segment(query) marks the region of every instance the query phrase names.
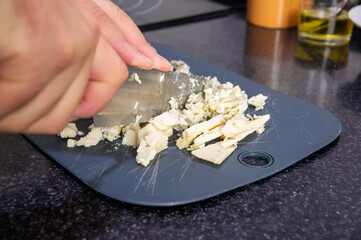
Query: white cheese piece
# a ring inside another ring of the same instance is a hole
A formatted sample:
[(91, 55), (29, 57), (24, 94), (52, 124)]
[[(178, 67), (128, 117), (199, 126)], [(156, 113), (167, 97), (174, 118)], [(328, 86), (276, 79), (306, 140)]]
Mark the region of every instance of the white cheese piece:
[(168, 137), (165, 136), (161, 134), (154, 133), (150, 133), (150, 134), (144, 137), (144, 139), (148, 146), (154, 149), (157, 153), (162, 151), (168, 148)]
[(207, 121), (200, 123), (194, 125), (187, 129), (183, 132), (181, 137), (177, 140), (176, 144), (180, 150), (181, 149), (182, 149), (189, 146), (197, 136), (218, 126), (225, 122), (223, 115), (219, 115), (215, 117), (214, 117)]
[(142, 148), (138, 153), (136, 157), (136, 162), (139, 164), (144, 165), (142, 166), (147, 167), (149, 164), (151, 160), (153, 160), (156, 154), (156, 151), (153, 149), (149, 147), (144, 147), (146, 148)]
[(138, 131), (140, 128), (140, 127), (139, 123), (134, 123), (126, 125), (122, 128), (122, 132), (124, 136), (125, 134), (128, 130)]
[(131, 129), (128, 129), (125, 133), (122, 140), (122, 144), (128, 146), (130, 146), (136, 148), (138, 145), (137, 136), (137, 132)]
[(75, 138), (77, 135), (78, 130), (75, 123), (68, 123), (66, 127), (59, 133), (59, 136), (62, 138)]
[(76, 146), (76, 140), (72, 139), (68, 139), (67, 143), (67, 147), (72, 148)]
[(156, 127), (151, 123), (150, 123), (148, 124), (137, 132), (137, 143), (140, 143), (141, 139), (142, 139), (146, 138), (144, 137), (152, 133), (156, 133), (156, 134), (165, 136), (167, 137), (171, 135), (171, 134), (169, 135), (169, 129), (161, 130)]
[(164, 80), (165, 74), (163, 73), (160, 77), (159, 81), (161, 84)]
[(96, 145), (102, 140), (103, 136), (102, 132), (100, 128), (93, 128), (87, 135), (79, 139), (76, 143), (77, 146), (83, 146), (88, 147)]
[(189, 80), (191, 83), (192, 90), (196, 85), (196, 81), (197, 83), (196, 79), (192, 78), (191, 78)]
[(142, 118), (142, 115), (136, 115), (135, 122), (135, 123), (139, 123), (141, 118)]
[(142, 139), (141, 144), (137, 150), (136, 162), (146, 167), (147, 166), (149, 165), (150, 161), (154, 159), (155, 155), (157, 154), (156, 150), (148, 146), (147, 147), (144, 139)]
[(137, 152), (136, 161), (140, 164), (144, 166), (148, 166), (151, 160), (153, 160), (156, 154), (156, 153), (160, 152), (164, 150), (168, 147), (168, 137), (162, 133), (162, 131), (156, 128), (153, 124), (149, 123), (147, 126), (138, 131), (138, 136), (139, 146), (137, 150)]
[(262, 127), (261, 127), (257, 129), (256, 130), (257, 133), (259, 134), (263, 132), (264, 132), (265, 129), (263, 125)]
[(171, 109), (178, 109), (179, 108), (179, 104), (174, 97), (171, 97), (171, 98), (168, 103), (169, 103)]
[(211, 162), (215, 164), (221, 164), (236, 148), (236, 146), (231, 146), (224, 148), (221, 143), (222, 142), (216, 142), (218, 143), (211, 144), (203, 148), (192, 151), (191, 154), (195, 156), (200, 159)]
[(244, 138), (258, 129), (263, 127), (266, 122), (270, 119), (270, 114), (265, 114), (267, 115), (260, 116), (256, 116), (253, 121), (251, 121), (244, 123), (242, 128), (238, 129), (239, 130), (238, 134), (237, 134), (230, 136), (226, 136), (222, 143), (222, 146), (226, 148), (232, 145), (236, 145), (238, 141), (242, 140)]
[(129, 81), (135, 81), (139, 83), (140, 84), (143, 82), (141, 81), (139, 75), (137, 73), (133, 73), (129, 79)]
[(225, 148), (231, 146), (236, 146), (239, 141), (240, 141), (255, 131), (256, 130), (253, 129), (246, 131), (239, 134), (233, 137), (226, 137), (222, 142), (222, 146)]
[(152, 120), (151, 119), (151, 123), (161, 130), (165, 130), (169, 128), (170, 127), (172, 127), (178, 123), (178, 119), (174, 115), (167, 111), (157, 116)]
[(245, 115), (239, 115), (239, 114), (234, 117), (226, 122), (224, 127), (223, 127), (221, 131), (223, 135), (229, 137), (239, 134), (243, 129), (245, 124), (251, 120), (247, 119), (249, 118), (243, 117)]
[(194, 139), (193, 143), (189, 149), (187, 150), (193, 150), (205, 147), (205, 144), (210, 141), (220, 137), (222, 136), (222, 134), (221, 130), (224, 126), (225, 125), (221, 125), (207, 132), (206, 132)]
[(249, 104), (253, 106), (254, 106), (256, 111), (260, 110), (264, 108), (265, 102), (268, 97), (261, 94), (259, 94), (257, 95), (252, 97), (248, 99), (248, 104)]
[(106, 127), (101, 129), (103, 134), (103, 138), (106, 139), (111, 142), (115, 140), (116, 139), (120, 138), (120, 135), (122, 127), (119, 125), (115, 125), (117, 126), (110, 127)]

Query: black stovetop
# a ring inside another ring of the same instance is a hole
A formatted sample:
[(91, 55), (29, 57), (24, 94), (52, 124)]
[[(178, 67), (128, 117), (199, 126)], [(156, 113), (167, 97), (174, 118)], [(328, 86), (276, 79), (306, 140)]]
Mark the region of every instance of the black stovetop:
[(138, 26), (143, 30), (154, 28), (167, 26), (195, 20), (223, 15), (229, 13), (235, 9), (245, 6), (246, 2), (245, 0), (238, 1), (232, 0), (221, 1), (201, 0), (111, 0), (128, 14)]

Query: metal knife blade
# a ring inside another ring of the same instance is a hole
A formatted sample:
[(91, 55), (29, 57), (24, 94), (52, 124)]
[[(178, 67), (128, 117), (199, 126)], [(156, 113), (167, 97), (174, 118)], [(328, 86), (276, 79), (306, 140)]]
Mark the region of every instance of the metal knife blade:
[[(92, 118), (96, 127), (106, 127), (131, 123), (135, 121), (137, 116), (141, 116), (140, 122), (145, 122), (165, 111), (169, 110), (169, 101), (173, 96), (182, 107), (191, 93), (197, 93), (203, 90), (205, 84), (209, 78), (174, 71), (164, 72), (157, 70), (144, 70), (133, 67), (128, 67), (129, 73), (128, 79), (123, 83), (116, 94), (103, 110)], [(139, 77), (140, 81), (134, 80), (136, 73)]]

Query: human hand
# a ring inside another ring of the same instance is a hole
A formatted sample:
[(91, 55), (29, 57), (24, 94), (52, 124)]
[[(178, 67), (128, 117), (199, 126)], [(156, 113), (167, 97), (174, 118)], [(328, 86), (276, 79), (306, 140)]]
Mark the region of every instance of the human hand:
[(82, 9), (78, 3), (72, 0), (26, 0), (2, 0), (0, 4), (0, 73), (0, 131), (31, 133), (57, 133), (63, 128), (70, 118), (89, 117), (101, 110), (110, 100), (127, 76), (127, 69), (125, 64), (112, 47), (100, 34), (98, 23), (92, 15)]

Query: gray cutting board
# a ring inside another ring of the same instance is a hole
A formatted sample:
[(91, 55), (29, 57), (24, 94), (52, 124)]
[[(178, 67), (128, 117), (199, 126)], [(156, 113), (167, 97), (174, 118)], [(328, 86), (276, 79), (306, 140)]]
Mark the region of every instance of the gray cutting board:
[[(132, 148), (121, 145), (121, 139), (111, 142), (102, 142), (96, 146), (87, 148), (81, 147), (67, 148), (66, 141), (57, 136), (41, 135), (25, 135), (28, 139), (71, 173), (93, 189), (105, 195), (118, 200), (134, 204), (153, 206), (165, 206), (178, 205), (202, 200), (248, 184), (274, 174), (284, 169), (327, 145), (337, 138), (341, 131), (340, 121), (333, 115), (324, 109), (268, 88), (227, 70), (178, 50), (162, 45), (154, 44), (160, 54), (169, 59), (182, 59), (191, 66), (191, 71), (195, 74), (209, 76), (217, 76), (221, 82), (229, 81), (240, 86), (250, 97), (259, 93), (268, 96), (264, 110), (258, 111), (258, 115), (269, 113), (271, 117), (270, 121), (266, 123), (265, 131), (260, 135), (252, 134), (242, 141), (228, 159), (218, 166), (197, 159), (185, 150), (179, 150), (175, 145), (176, 135), (170, 139), (169, 148), (158, 154), (152, 164), (146, 168), (138, 165), (135, 160), (136, 150)], [(86, 131), (92, 121), (88, 120), (77, 121), (79, 129)], [(254, 113), (252, 107), (248, 113)]]

